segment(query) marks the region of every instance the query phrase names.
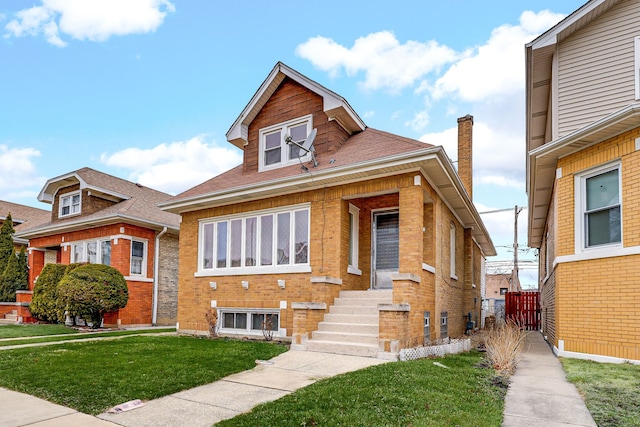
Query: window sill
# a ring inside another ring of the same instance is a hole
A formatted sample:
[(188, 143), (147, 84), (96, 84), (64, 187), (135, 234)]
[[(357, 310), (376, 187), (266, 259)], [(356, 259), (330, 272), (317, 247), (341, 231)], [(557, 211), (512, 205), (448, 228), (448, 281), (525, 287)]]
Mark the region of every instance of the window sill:
[(347, 272), (350, 274), (352, 274), (360, 276), (362, 275), (362, 271), (361, 270), (357, 268), (352, 266), (348, 266)]
[(281, 274), (296, 273), (311, 273), (312, 269), (309, 265), (297, 265), (293, 266), (281, 266), (265, 268), (266, 267), (256, 267), (213, 270), (202, 270), (194, 273), (194, 277), (228, 276), (251, 275)]
[(124, 276), (124, 277), (126, 281), (139, 282), (145, 282), (152, 283), (154, 280), (152, 278), (148, 278), (143, 276)]
[(553, 263), (553, 269), (558, 264), (569, 262), (573, 262), (580, 261), (600, 259), (631, 255), (636, 255), (640, 254), (640, 246), (626, 247), (620, 247), (622, 246), (614, 247), (609, 246), (596, 249), (589, 249), (582, 252), (570, 255), (557, 256)]
[(453, 274), (449, 276), (451, 277), (450, 278), (455, 280), (458, 281), (458, 276), (457, 276)]

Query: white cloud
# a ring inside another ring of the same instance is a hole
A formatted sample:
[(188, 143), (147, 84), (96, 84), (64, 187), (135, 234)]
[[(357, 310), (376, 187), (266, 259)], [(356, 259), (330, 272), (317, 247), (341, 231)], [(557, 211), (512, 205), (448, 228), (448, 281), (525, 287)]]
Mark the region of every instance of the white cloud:
[(413, 84), (425, 75), (436, 71), (445, 65), (457, 59), (455, 51), (434, 41), (421, 42), (411, 41), (401, 44), (392, 32), (384, 31), (369, 34), (356, 40), (352, 47), (348, 48), (339, 44), (332, 39), (320, 36), (311, 38), (296, 47), (296, 54), (303, 58), (308, 60), (317, 67), (333, 76), (338, 75), (342, 67), (350, 77), (364, 71), (365, 79), (361, 84), (366, 90), (387, 89), (394, 92)]
[[(437, 79), (433, 87), (426, 86), (434, 99), (440, 99), (447, 96), (456, 96), (465, 101), (476, 102), (523, 90), (525, 74), (524, 65), (524, 45), (532, 40), (542, 31), (549, 28), (562, 19), (565, 15), (544, 11), (537, 14), (530, 11), (525, 11), (520, 15), (520, 25), (503, 25), (493, 30), (489, 40), (483, 45), (474, 50), (472, 54), (453, 64), (441, 77)], [(420, 89), (425, 90), (425, 82)]]
[(4, 37), (14, 36), (19, 37), (28, 35), (33, 36), (43, 34), (47, 42), (60, 47), (64, 47), (68, 44), (60, 38), (60, 32), (78, 40), (104, 41), (113, 36), (154, 32), (162, 24), (167, 13), (175, 11), (174, 5), (167, 0), (42, 0), (42, 5), (24, 9), (16, 13), (16, 18), (10, 21), (5, 27), (8, 33)]
[(47, 179), (39, 175), (36, 166), (34, 163), (34, 158), (42, 156), (40, 152), (33, 148), (12, 148), (6, 145), (0, 145), (0, 178), (0, 198), (9, 201), (14, 201), (18, 198), (23, 198), (25, 194), (34, 197), (34, 190), (28, 190), (34, 187), (41, 186)]
[(241, 163), (242, 159), (241, 153), (237, 149), (217, 147), (215, 143), (206, 143), (203, 136), (198, 136), (185, 141), (164, 143), (150, 149), (128, 148), (112, 154), (102, 153), (101, 158), (102, 163), (109, 166), (125, 169), (130, 171), (128, 179), (152, 188), (174, 194), (181, 192), (205, 181)]

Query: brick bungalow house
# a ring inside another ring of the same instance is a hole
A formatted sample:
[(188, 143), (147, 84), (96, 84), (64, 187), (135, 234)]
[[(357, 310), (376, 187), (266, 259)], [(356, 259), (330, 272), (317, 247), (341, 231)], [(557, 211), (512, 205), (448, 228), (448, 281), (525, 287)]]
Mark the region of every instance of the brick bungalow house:
[[(85, 262), (106, 264), (118, 269), (126, 277), (129, 293), (129, 300), (126, 307), (105, 316), (104, 326), (135, 325), (173, 325), (176, 321), (177, 299), (177, 277), (179, 216), (159, 209), (155, 204), (168, 200), (170, 195), (88, 168), (83, 168), (48, 180), (38, 196), (38, 200), (52, 205), (48, 222), (16, 232), (16, 237), (29, 240), (29, 282), (31, 291), (37, 278), (46, 263), (62, 263)], [(30, 291), (22, 297), (30, 301)]]
[(540, 284), (543, 333), (558, 356), (592, 359), (605, 362), (640, 361), (640, 218), (640, 78), (640, 1), (591, 0), (526, 46), (526, 88), (527, 188), (529, 200), (529, 245), (540, 249)]
[[(495, 254), (494, 246), (471, 200), (471, 138), (473, 119), (470, 115), (459, 119), (462, 181), (442, 148), (367, 127), (345, 99), (283, 64), (278, 62), (227, 133), (228, 141), (244, 151), (244, 163), (159, 205), (162, 209), (182, 215), (181, 227), (178, 314), (178, 331), (200, 334), (208, 332), (204, 314), (212, 307), (218, 312), (218, 328), (224, 334), (263, 336), (264, 320), (271, 320), (273, 335), (292, 340), (294, 348), (394, 358), (398, 350), (441, 338), (461, 336), (471, 321), (479, 322), (481, 306), (480, 288), (484, 258)], [(312, 154), (294, 144), (309, 144), (312, 130), (317, 131)]]
[[(0, 200), (0, 227), (6, 221), (8, 214), (11, 214), (13, 226), (16, 233), (29, 227), (33, 227), (46, 222), (50, 220), (50, 214), (48, 211), (2, 200)], [(0, 323), (14, 323), (18, 321), (18, 313), (24, 305), (17, 302), (6, 302), (0, 301)], [(26, 251), (28, 244), (28, 240), (14, 236), (13, 237), (14, 248), (18, 253), (23, 247)]]

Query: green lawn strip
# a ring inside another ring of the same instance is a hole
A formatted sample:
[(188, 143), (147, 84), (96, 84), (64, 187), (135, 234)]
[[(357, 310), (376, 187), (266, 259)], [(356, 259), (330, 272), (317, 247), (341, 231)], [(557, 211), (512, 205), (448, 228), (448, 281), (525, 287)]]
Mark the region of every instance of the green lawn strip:
[(4, 325), (0, 326), (0, 339), (22, 337), (43, 336), (50, 335), (73, 334), (79, 333), (78, 330), (59, 324), (26, 324), (24, 325)]
[(115, 337), (133, 335), (149, 334), (158, 333), (175, 332), (175, 328), (157, 328), (153, 329), (142, 329), (118, 331), (84, 333), (61, 336), (49, 336), (19, 339), (13, 339), (4, 341), (0, 340), (0, 347), (39, 343), (58, 342), (74, 340), (97, 339), (95, 338)]
[(574, 384), (582, 396), (597, 425), (612, 427), (640, 426), (640, 366), (627, 363), (623, 364), (617, 364), (599, 363), (585, 360), (561, 358), (561, 362), (569, 380)]
[[(275, 401), (260, 405), (249, 412), (215, 425), (224, 427), (239, 426), (417, 426), (498, 426), (502, 423), (505, 388), (492, 384), (496, 373), (491, 369), (478, 367), (481, 356), (475, 352), (441, 358), (383, 364), (320, 381)], [(435, 360), (451, 368), (446, 369), (433, 365)]]
[(174, 336), (141, 336), (118, 340), (103, 340), (7, 350), (0, 352), (0, 386), (33, 395), (90, 414), (98, 414), (115, 405), (135, 399), (149, 400), (215, 381), (231, 374), (253, 368), (257, 359), (269, 359), (285, 351), (286, 347), (272, 343), (229, 340), (213, 340)]

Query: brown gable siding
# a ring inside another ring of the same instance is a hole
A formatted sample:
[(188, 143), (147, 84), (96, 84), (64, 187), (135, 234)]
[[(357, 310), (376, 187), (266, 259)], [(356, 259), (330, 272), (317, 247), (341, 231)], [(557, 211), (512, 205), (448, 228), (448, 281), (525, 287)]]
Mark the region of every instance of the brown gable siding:
[(328, 153), (335, 152), (349, 137), (348, 133), (335, 121), (329, 121), (323, 110), (323, 102), (322, 97), (290, 79), (286, 78), (249, 126), (248, 135), (248, 144), (244, 149), (243, 173), (258, 171), (259, 135), (260, 129), (308, 115), (313, 114), (313, 127), (317, 129), (316, 141), (314, 145), (317, 153)]
[(87, 189), (81, 191), (81, 210), (80, 214), (62, 218), (59, 218), (59, 210), (60, 196), (69, 193), (79, 190), (80, 186), (79, 183), (71, 186), (60, 189), (54, 198), (52, 209), (52, 222), (66, 220), (72, 218), (77, 218), (90, 215), (114, 205), (115, 202), (90, 195)]

